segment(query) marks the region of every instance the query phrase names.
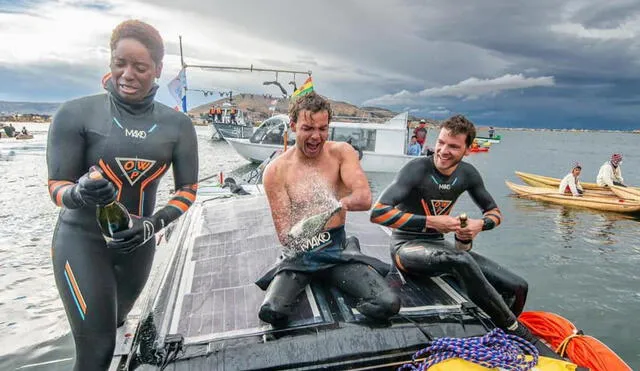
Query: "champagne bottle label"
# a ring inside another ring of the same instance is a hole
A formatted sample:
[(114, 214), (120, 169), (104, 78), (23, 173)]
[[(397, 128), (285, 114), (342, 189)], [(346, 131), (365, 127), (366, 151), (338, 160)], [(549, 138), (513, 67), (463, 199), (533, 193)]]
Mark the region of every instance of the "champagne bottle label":
[(337, 206), (332, 210), (303, 219), (291, 228), (288, 234), (290, 240), (299, 242), (317, 235), (323, 230), (326, 224), (332, 216), (343, 210), (341, 206)]
[[(131, 228), (133, 223), (130, 215), (126, 208), (116, 200), (107, 205), (98, 205), (96, 208), (96, 218), (100, 229), (104, 237), (107, 242), (111, 241), (114, 234)], [(89, 177), (93, 179), (99, 179), (104, 177), (100, 171), (95, 166), (91, 167)]]

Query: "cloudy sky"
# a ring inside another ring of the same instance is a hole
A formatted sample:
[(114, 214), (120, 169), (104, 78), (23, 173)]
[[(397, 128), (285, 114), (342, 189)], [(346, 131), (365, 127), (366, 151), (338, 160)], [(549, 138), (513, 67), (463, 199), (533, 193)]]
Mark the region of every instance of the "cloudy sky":
[[(210, 64), (312, 71), (318, 93), (359, 105), (375, 105), (440, 120), (457, 112), (467, 115), (478, 124), (517, 127), (542, 127), (640, 129), (640, 1), (539, 0), (535, 1), (505, 0), (354, 0), (298, 1), (107, 0), (91, 1), (79, 0), (0, 0), (0, 100), (58, 102), (82, 95), (100, 92), (99, 80), (108, 68), (109, 54), (108, 43), (111, 31), (122, 19), (137, 18), (153, 24), (163, 36), (167, 50), (158, 101), (175, 106), (166, 85), (179, 71), (178, 35), (182, 35), (186, 63)], [(273, 73), (233, 73), (187, 69), (189, 88), (279, 95), (279, 88), (262, 84), (275, 78)], [(211, 100), (198, 92), (188, 93), (189, 108)], [(280, 73), (278, 79), (285, 87), (294, 76)], [(298, 75), (294, 78), (300, 85), (306, 77)]]

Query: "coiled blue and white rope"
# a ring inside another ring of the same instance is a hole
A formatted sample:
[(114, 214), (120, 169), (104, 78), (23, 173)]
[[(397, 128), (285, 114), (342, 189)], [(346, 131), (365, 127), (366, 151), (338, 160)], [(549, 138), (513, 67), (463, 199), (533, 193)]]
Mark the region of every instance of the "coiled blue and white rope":
[[(538, 362), (539, 352), (531, 343), (517, 336), (507, 334), (502, 330), (497, 328), (483, 336), (467, 338), (438, 338), (431, 342), (429, 346), (415, 353), (412, 358), (414, 362), (400, 367), (397, 371), (426, 371), (432, 366), (447, 359), (458, 358), (489, 368), (499, 368), (510, 371), (530, 371)], [(429, 355), (423, 362), (416, 364), (415, 360), (425, 355)], [(533, 357), (528, 362), (525, 357), (527, 354)]]

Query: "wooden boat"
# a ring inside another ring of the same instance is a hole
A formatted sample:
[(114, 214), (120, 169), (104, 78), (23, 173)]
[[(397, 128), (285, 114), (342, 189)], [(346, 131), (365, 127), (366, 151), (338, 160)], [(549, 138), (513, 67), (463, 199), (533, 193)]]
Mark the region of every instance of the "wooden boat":
[[(555, 187), (559, 187), (561, 179), (557, 178), (528, 173), (524, 172), (516, 171), (517, 176), (524, 180), (523, 177), (536, 180), (536, 181)], [(598, 190), (602, 191), (605, 187), (601, 187), (595, 183), (585, 182), (580, 182), (585, 190)], [(636, 190), (640, 190), (640, 188), (636, 187), (629, 187)]]
[(611, 191), (618, 197), (637, 201), (640, 201), (640, 192), (637, 188), (616, 186), (615, 185), (611, 187)]
[(549, 188), (520, 185), (507, 181), (506, 185), (515, 193), (520, 196), (531, 199), (540, 201), (544, 201), (561, 205), (576, 207), (588, 208), (597, 210), (624, 213), (640, 213), (640, 202), (631, 200), (622, 199), (607, 197), (601, 197), (589, 196), (575, 197), (571, 195), (560, 194)]
[[(537, 187), (542, 187), (557, 190), (559, 186), (559, 182), (557, 185), (550, 184), (553, 182), (548, 182), (543, 179), (539, 179), (535, 176), (531, 177), (526, 173), (515, 171), (516, 175), (525, 183), (530, 186)], [(594, 189), (585, 189), (583, 184), (585, 196), (604, 197), (610, 197), (617, 198), (619, 197), (609, 189), (602, 187), (596, 190)]]
[(20, 140), (33, 139), (33, 135), (31, 134), (17, 134), (15, 137), (15, 139)]

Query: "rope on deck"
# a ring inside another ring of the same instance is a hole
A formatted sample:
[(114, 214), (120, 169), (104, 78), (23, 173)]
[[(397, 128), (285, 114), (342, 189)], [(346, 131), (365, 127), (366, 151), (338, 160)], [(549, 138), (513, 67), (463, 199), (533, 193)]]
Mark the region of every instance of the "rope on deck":
[[(531, 343), (517, 336), (507, 334), (502, 330), (497, 328), (483, 336), (466, 338), (439, 338), (432, 341), (428, 347), (418, 351), (412, 356), (413, 362), (400, 367), (397, 371), (425, 371), (435, 364), (451, 358), (458, 358), (489, 368), (498, 368), (511, 371), (530, 371), (538, 362), (539, 352)], [(429, 356), (417, 365), (415, 360), (425, 355)], [(528, 361), (524, 358), (526, 354), (531, 355), (532, 359)]]

